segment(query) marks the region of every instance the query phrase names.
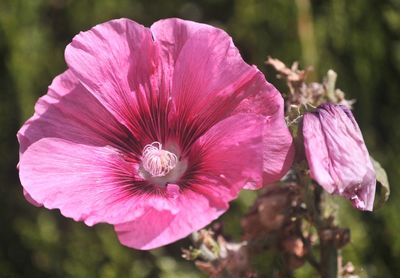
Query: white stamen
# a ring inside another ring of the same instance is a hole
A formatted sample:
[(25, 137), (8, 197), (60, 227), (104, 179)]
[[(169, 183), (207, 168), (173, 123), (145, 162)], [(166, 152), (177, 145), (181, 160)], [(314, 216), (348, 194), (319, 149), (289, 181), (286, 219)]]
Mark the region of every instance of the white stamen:
[(145, 146), (143, 150), (142, 157), (143, 168), (154, 177), (161, 177), (166, 175), (173, 169), (174, 169), (177, 164), (178, 160), (177, 156), (173, 153), (162, 149), (162, 144), (156, 141), (152, 143)]

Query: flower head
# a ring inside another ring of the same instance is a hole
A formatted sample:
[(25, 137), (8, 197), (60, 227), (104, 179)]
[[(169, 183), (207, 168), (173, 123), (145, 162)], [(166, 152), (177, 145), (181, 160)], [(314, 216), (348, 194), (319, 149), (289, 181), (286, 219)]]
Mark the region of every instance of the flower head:
[(326, 191), (332, 194), (338, 194), (350, 200), (355, 208), (372, 211), (374, 201), (376, 181), (374, 168), (373, 167), (360, 130), (350, 110), (346, 107), (341, 105), (326, 104), (318, 107), (316, 111), (312, 113), (305, 113), (303, 123), (303, 130), (305, 150), (311, 173), (312, 178), (318, 182)]
[(20, 145), (20, 177), (27, 199), (36, 204), (41, 204), (50, 209), (59, 209), (63, 215), (93, 225), (100, 222), (113, 224), (121, 242), (133, 248), (150, 249), (173, 242), (208, 224), (227, 210), (229, 201), (235, 198), (242, 187), (256, 189), (283, 176), (290, 166), (293, 156), (292, 139), (283, 118), (283, 99), (274, 87), (268, 83), (258, 69), (245, 63), (230, 38), (224, 31), (207, 25), (176, 19), (160, 20), (148, 28), (127, 19), (119, 19), (100, 24), (88, 31), (78, 34), (67, 47), (65, 53), (68, 69), (54, 79), (47, 92), (37, 103), (33, 117), (27, 121), (18, 133)]

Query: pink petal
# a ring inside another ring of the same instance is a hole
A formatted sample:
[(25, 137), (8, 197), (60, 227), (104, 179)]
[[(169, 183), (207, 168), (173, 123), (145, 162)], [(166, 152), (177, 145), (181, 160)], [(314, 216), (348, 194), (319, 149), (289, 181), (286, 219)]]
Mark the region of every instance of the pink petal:
[(210, 26), (177, 19), (170, 19), (157, 22), (151, 27), (155, 40), (160, 45), (164, 74), (170, 74), (171, 85), (171, 95), (175, 102), (177, 114), (183, 117), (195, 117), (200, 122), (207, 120), (208, 126), (228, 116), (241, 101), (255, 91), (246, 89), (258, 72), (256, 68), (249, 65), (244, 62), (229, 36), (222, 30)]
[(339, 192), (343, 192), (348, 184), (360, 184), (368, 169), (365, 165), (367, 160), (369, 168), (373, 169), (372, 165), (370, 161), (368, 151), (366, 150), (364, 142), (358, 126), (356, 128), (351, 119), (341, 110), (331, 110), (335, 112), (334, 116), (322, 109), (319, 112), (321, 124), (323, 127), (324, 136), (326, 144), (333, 167), (340, 165), (345, 166), (335, 173), (337, 175), (341, 182), (337, 183)]
[(263, 151), (264, 163), (263, 169), (264, 173), (264, 185), (270, 184), (281, 179), (288, 171), (292, 165), (294, 158), (295, 150), (292, 137), (286, 125), (285, 120), (277, 115), (275, 115), (269, 118), (263, 132), (264, 152)]
[[(264, 164), (263, 168), (264, 174), (264, 178), (263, 185), (269, 184), (279, 180), (286, 174), (292, 165), (294, 158), (295, 151), (292, 137), (284, 118), (284, 102), (281, 95), (274, 86), (266, 81), (263, 73), (258, 73), (248, 90), (256, 91), (249, 97), (241, 102), (233, 113), (255, 113), (266, 116), (266, 123), (263, 130), (263, 138), (264, 144), (263, 148)], [(245, 187), (248, 189), (257, 189), (260, 187)]]
[(66, 48), (65, 57), (69, 67), (88, 90), (122, 123), (130, 129), (134, 130), (133, 122), (137, 116), (137, 109), (147, 104), (147, 99), (159, 94), (158, 89), (165, 91), (159, 83), (160, 77), (158, 62), (158, 49), (154, 43), (149, 29), (128, 19), (119, 19), (100, 24), (85, 32), (78, 34)]
[(215, 125), (204, 135), (199, 139), (199, 143), (202, 147), (201, 148), (205, 155), (203, 163), (205, 164), (206, 170), (209, 174), (221, 178), (234, 191), (232, 196), (236, 196), (238, 190), (244, 187), (251, 188), (258, 188), (262, 186), (263, 148), (263, 131), (265, 124), (265, 117), (253, 114), (238, 114), (229, 117)]
[(60, 138), (82, 144), (88, 144), (98, 146), (113, 145), (114, 147), (129, 148), (128, 144), (132, 141), (128, 132), (124, 126), (118, 123), (112, 115), (80, 84), (72, 72), (68, 70), (55, 78), (49, 88), (47, 94), (39, 99), (35, 107), (35, 114), (22, 126), (17, 135), (20, 143), (20, 150), (21, 154), (33, 143), (43, 138), (49, 137)]
[(176, 216), (167, 211), (161, 211), (153, 209), (148, 209), (145, 214), (131, 222), (120, 224), (115, 226), (115, 230), (121, 243), (129, 247), (139, 249), (146, 250), (156, 248), (168, 244), (185, 237), (194, 231), (201, 229), (226, 211), (227, 207), (219, 208), (211, 205), (207, 197), (188, 190), (186, 190), (180, 197), (177, 203), (180, 209)]
[(145, 208), (152, 207), (158, 210), (167, 210), (173, 214), (177, 212), (174, 198), (167, 198), (161, 195), (152, 195), (145, 192), (135, 192), (141, 188), (134, 188), (135, 174), (138, 170), (138, 165), (126, 155), (111, 147), (98, 147), (79, 144), (56, 138), (44, 138), (33, 144), (25, 151), (20, 162), (20, 179), (25, 190), (37, 203), (43, 204), (46, 208), (53, 209), (58, 208), (64, 216), (72, 218), (77, 221), (83, 220), (88, 225), (103, 222), (114, 224), (130, 221), (145, 213)]
[(178, 197), (180, 193), (180, 189), (179, 185), (175, 184), (167, 184), (166, 189), (167, 195), (172, 198), (176, 199)]
[(34, 206), (39, 207), (43, 206), (43, 204), (36, 202), (29, 194), (24, 188), (23, 190), (23, 194), (25, 198), (28, 202)]
[[(303, 121), (303, 130), (304, 142), (305, 150), (309, 166), (311, 170), (313, 179), (315, 179), (327, 192), (332, 193), (335, 191), (335, 183), (338, 179), (336, 174), (331, 164), (327, 147), (319, 118), (318, 116), (312, 113), (305, 113)], [(310, 159), (313, 155), (316, 159)]]
[(199, 23), (175, 18), (165, 19), (155, 22), (150, 28), (155, 40), (160, 47), (160, 54), (163, 61), (162, 65), (165, 76), (169, 83), (169, 88), (172, 88), (172, 78), (176, 62), (181, 51), (187, 40), (200, 30), (214, 30), (215, 28), (209, 25)]
[(343, 106), (331, 104), (326, 104), (319, 107), (315, 113), (308, 113), (304, 116), (303, 125), (304, 144), (307, 158), (310, 168), (312, 178), (316, 180), (326, 191), (343, 196), (350, 200), (354, 207), (363, 210), (372, 210), (376, 185), (375, 172), (373, 167), (360, 130), (350, 111)]

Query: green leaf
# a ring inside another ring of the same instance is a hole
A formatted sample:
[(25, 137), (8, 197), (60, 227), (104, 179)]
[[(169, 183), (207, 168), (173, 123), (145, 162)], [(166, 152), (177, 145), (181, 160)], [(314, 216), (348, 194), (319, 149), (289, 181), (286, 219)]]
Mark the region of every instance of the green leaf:
[(381, 207), (388, 199), (390, 194), (390, 188), (388, 179), (386, 171), (383, 169), (380, 163), (371, 157), (370, 157), (376, 173), (377, 186), (377, 196), (379, 193), (379, 197), (376, 197), (375, 200), (374, 209), (377, 209)]

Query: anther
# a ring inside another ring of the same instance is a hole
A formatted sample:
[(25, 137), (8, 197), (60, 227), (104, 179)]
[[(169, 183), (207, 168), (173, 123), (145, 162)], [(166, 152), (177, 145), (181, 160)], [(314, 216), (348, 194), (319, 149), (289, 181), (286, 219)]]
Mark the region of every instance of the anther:
[(156, 141), (152, 143), (145, 146), (143, 150), (142, 157), (143, 168), (154, 177), (161, 177), (166, 175), (173, 169), (174, 169), (177, 164), (178, 160), (177, 156), (173, 153), (162, 149), (162, 144)]

